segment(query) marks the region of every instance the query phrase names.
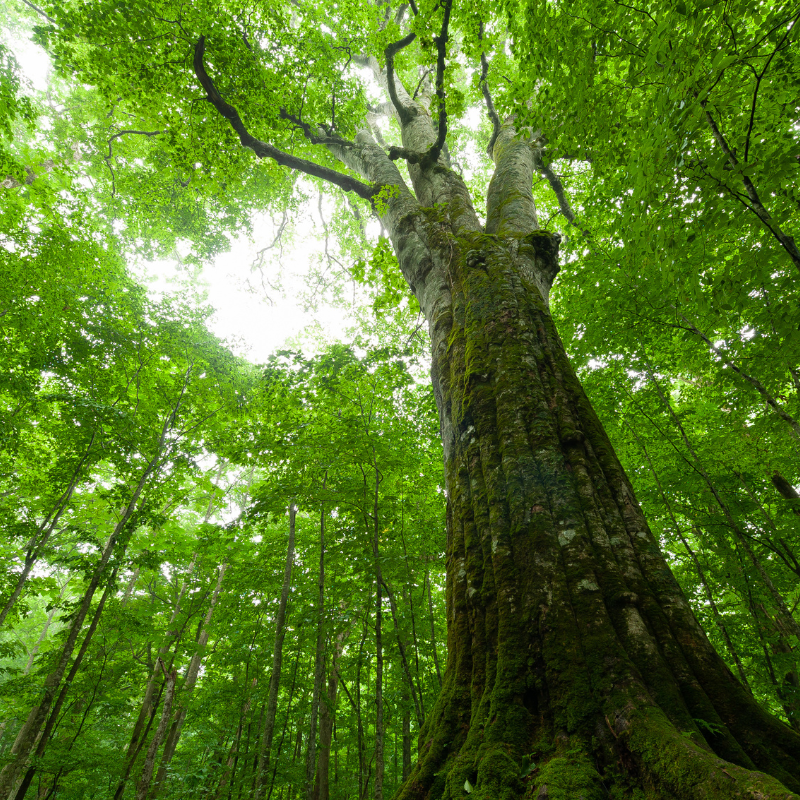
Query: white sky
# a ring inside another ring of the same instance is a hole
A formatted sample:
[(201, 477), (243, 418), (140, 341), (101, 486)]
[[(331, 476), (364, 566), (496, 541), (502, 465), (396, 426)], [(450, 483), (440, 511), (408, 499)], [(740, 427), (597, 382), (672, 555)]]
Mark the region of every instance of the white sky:
[[(279, 265), (277, 254), (268, 253), (262, 267), (264, 277), (269, 283), (279, 279), (283, 291), (261, 286), (262, 273), (252, 270), (257, 251), (272, 243), (276, 232), (268, 226), (257, 226), (267, 231), (263, 241), (250, 242), (244, 238), (233, 243), (230, 251), (219, 256), (214, 262), (206, 264), (201, 272), (193, 277), (193, 290), (206, 294), (208, 303), (217, 311), (209, 322), (210, 329), (221, 338), (226, 340), (233, 351), (255, 362), (263, 362), (274, 350), (286, 345), (288, 339), (293, 339), (292, 345), (311, 351), (319, 338), (340, 339), (354, 322), (345, 309), (334, 307), (322, 299), (317, 308), (308, 309), (295, 299), (303, 292), (310, 262), (321, 251), (316, 235), (319, 230), (319, 219), (314, 218), (316, 210), (313, 203), (302, 214), (309, 219), (295, 220), (296, 228), (307, 231), (305, 238), (296, 236), (292, 249), (284, 249)], [(1, 34), (3, 42), (12, 49), (33, 89), (42, 92), (47, 90), (50, 59), (44, 50), (6, 28)], [(188, 275), (177, 262), (163, 262), (133, 265), (134, 271), (155, 296), (163, 292), (186, 291)]]

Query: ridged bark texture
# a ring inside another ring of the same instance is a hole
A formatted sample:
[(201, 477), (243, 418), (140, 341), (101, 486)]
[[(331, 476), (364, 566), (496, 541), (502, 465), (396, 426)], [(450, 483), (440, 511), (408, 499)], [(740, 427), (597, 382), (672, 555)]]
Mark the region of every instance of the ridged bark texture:
[(800, 791), (800, 736), (760, 708), (711, 646), (672, 575), (634, 497), (631, 486), (567, 358), (543, 296), (557, 270), (557, 238), (539, 230), (525, 235), (449, 234), (447, 221), (427, 211), (432, 257), (447, 265), (451, 312), (431, 320), (434, 386), (442, 423), (448, 508), (447, 590), (448, 662), (442, 693), (421, 734), (418, 762), (398, 798), (464, 798), (470, 786), (470, 800), (637, 798), (790, 798)]

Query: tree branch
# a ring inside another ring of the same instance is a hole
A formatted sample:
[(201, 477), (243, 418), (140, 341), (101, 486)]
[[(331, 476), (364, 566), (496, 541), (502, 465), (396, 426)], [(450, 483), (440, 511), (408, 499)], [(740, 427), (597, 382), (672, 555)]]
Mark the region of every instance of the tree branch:
[[(501, 126), (499, 117), (495, 109), (492, 97), (487, 83), (489, 65), (484, 50), (481, 53), (481, 68), (480, 85), (487, 109), (487, 112), (493, 127), (493, 132), (487, 146), (487, 153), (491, 159), (496, 140), (500, 132)], [(482, 41), (484, 30), (483, 21), (479, 28), (479, 37)]]
[(394, 61), (394, 57), (396, 53), (408, 46), (415, 40), (416, 36), (415, 32), (411, 32), (400, 40), (387, 46), (385, 51), (388, 91), (392, 102), (400, 118), (401, 123), (405, 124), (411, 119), (412, 113), (409, 108), (402, 103), (398, 96), (395, 82)]
[(783, 45), (800, 16), (800, 11), (793, 20), (791, 25), (788, 25), (784, 34), (769, 57), (760, 74), (757, 75), (755, 88), (752, 101), (750, 116), (747, 134), (745, 140), (744, 161), (748, 162), (749, 151), (751, 136), (754, 125), (755, 115), (760, 84), (768, 69), (774, 57)]
[(567, 219), (568, 223), (580, 231), (586, 240), (590, 239), (589, 231), (580, 227), (575, 221), (576, 217), (567, 198), (562, 182), (549, 165), (544, 163), (540, 152), (534, 150), (534, 163), (539, 172), (546, 178), (557, 199), (561, 213)]
[(302, 131), (306, 139), (313, 144), (331, 145), (332, 144), (345, 147), (356, 147), (353, 142), (337, 135), (329, 133), (322, 135), (315, 133), (313, 127), (309, 124), (303, 121), (301, 118), (290, 113), (282, 106), (279, 111), (280, 118), (290, 122)]
[(798, 440), (800, 440), (800, 424), (790, 415), (786, 411), (761, 383), (757, 379), (745, 372), (733, 362), (718, 348), (714, 344), (705, 333), (700, 330), (682, 313), (678, 311), (679, 315), (689, 327), (691, 331), (705, 342), (714, 354), (720, 358), (722, 362), (752, 385), (764, 399), (765, 403), (776, 412), (779, 417), (789, 424)]
[[(446, 0), (441, 32), (434, 40), (437, 47), (436, 93), (438, 109), (438, 124), (436, 140), (426, 152), (417, 152), (401, 147), (390, 147), (388, 155), (391, 160), (404, 159), (412, 164), (418, 164), (424, 168), (436, 163), (443, 149), (447, 133), (447, 120), (446, 101), (444, 89), (444, 74), (447, 42), (452, 0)], [(390, 95), (403, 125), (410, 120), (412, 112), (406, 107), (401, 105), (396, 93), (393, 65), (393, 57), (396, 52), (411, 43), (416, 38), (413, 32), (398, 42), (386, 48), (387, 70), (387, 81)]]
[(446, 0), (444, 8), (444, 14), (441, 32), (435, 41), (437, 46), (437, 57), (436, 94), (438, 101), (438, 111), (439, 115), (437, 140), (427, 153), (427, 161), (432, 164), (437, 161), (445, 142), (447, 131), (447, 115), (444, 88), (444, 79), (446, 48), (451, 10), (452, 6), (452, 0)]
[(364, 199), (371, 201), (374, 193), (373, 188), (351, 177), (332, 169), (284, 152), (275, 147), (252, 136), (245, 127), (237, 110), (223, 99), (204, 67), (203, 58), (205, 50), (205, 37), (201, 36), (195, 46), (193, 65), (196, 76), (207, 94), (207, 98), (221, 115), (226, 119), (237, 134), (242, 145), (253, 150), (258, 158), (269, 158), (281, 165), (327, 181), (347, 191), (351, 191)]
[(37, 13), (43, 17), (49, 22), (57, 27), (59, 26), (55, 19), (50, 16), (44, 11), (38, 7), (28, 0), (22, 0), (22, 2)]
[(160, 130), (154, 131), (124, 130), (123, 130), (111, 136), (108, 140), (109, 145), (115, 139), (127, 134), (131, 134), (142, 135), (148, 137), (159, 135), (164, 132)]
[[(741, 177), (753, 211), (774, 236), (786, 251), (796, 267), (800, 270), (800, 252), (793, 238), (783, 232), (779, 226), (763, 206), (753, 183), (749, 177), (742, 172)], [(704, 110), (707, 121), (715, 139), (726, 156), (731, 166), (735, 168), (739, 166), (739, 162), (735, 154), (724, 137), (707, 107), (706, 101), (704, 100), (700, 102)]]

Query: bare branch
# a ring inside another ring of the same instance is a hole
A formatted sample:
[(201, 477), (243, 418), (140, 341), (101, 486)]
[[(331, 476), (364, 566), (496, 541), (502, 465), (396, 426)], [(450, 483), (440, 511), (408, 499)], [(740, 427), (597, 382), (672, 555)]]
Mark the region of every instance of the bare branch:
[(238, 136), (242, 145), (253, 150), (258, 158), (269, 158), (281, 165), (327, 181), (347, 191), (351, 191), (366, 200), (371, 200), (374, 193), (373, 188), (356, 179), (332, 169), (284, 152), (275, 147), (252, 136), (244, 125), (237, 110), (223, 99), (204, 67), (203, 58), (205, 50), (205, 37), (201, 36), (195, 46), (193, 65), (196, 76), (207, 94), (207, 98), (221, 115), (227, 119)]
[(159, 135), (164, 132), (160, 130), (154, 131), (124, 130), (111, 136), (108, 141), (109, 145), (115, 139), (127, 134), (131, 134), (142, 135), (148, 137)]
[(332, 144), (345, 147), (355, 147), (354, 143), (333, 133), (329, 132), (324, 135), (320, 135), (319, 130), (315, 134), (313, 127), (309, 124), (304, 122), (301, 118), (290, 113), (283, 107), (281, 107), (279, 113), (280, 118), (290, 122), (302, 131), (305, 137), (313, 144), (331, 145)]
[(711, 341), (707, 335), (700, 330), (682, 313), (678, 311), (680, 316), (694, 334), (703, 340), (717, 357), (733, 371), (752, 385), (759, 393), (770, 408), (791, 427), (796, 437), (800, 440), (800, 424), (790, 415), (786, 411), (761, 383), (757, 379), (745, 372), (733, 362)]
[(423, 83), (430, 73), (430, 69), (428, 68), (424, 70), (422, 75), (412, 96), (412, 100), (416, 100), (418, 94)]
[(590, 240), (590, 234), (588, 230), (580, 227), (576, 222), (576, 217), (566, 196), (565, 190), (559, 177), (555, 174), (550, 165), (545, 164), (541, 156), (541, 152), (534, 150), (534, 162), (537, 169), (547, 180), (557, 199), (561, 213), (570, 224), (581, 232), (585, 239)]
[(757, 75), (756, 84), (751, 105), (751, 110), (747, 134), (745, 140), (744, 157), (744, 161), (747, 162), (748, 158), (751, 136), (754, 127), (755, 115), (759, 91), (761, 82), (777, 52), (782, 48), (792, 29), (797, 22), (800, 15), (800, 11), (793, 19), (791, 24), (787, 26), (785, 33), (772, 52), (766, 62), (760, 74)]

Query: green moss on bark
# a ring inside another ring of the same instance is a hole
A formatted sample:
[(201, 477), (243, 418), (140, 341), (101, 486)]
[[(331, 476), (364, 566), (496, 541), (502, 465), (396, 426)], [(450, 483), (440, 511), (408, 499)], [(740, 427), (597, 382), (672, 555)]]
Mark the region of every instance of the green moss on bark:
[[(448, 269), (449, 327), (434, 343), (434, 374), (445, 436), (448, 513), (447, 598), (449, 660), (442, 693), (423, 730), (417, 766), (398, 798), (421, 800), (544, 798), (643, 800), (741, 798), (786, 800), (800, 787), (800, 736), (766, 715), (727, 670), (697, 625), (652, 536), (617, 458), (568, 361), (543, 297), (557, 268), (557, 242), (551, 234), (454, 236), (444, 208), (425, 211), (432, 246)], [(711, 723), (700, 731), (695, 720)], [(538, 764), (529, 770), (531, 753)]]

